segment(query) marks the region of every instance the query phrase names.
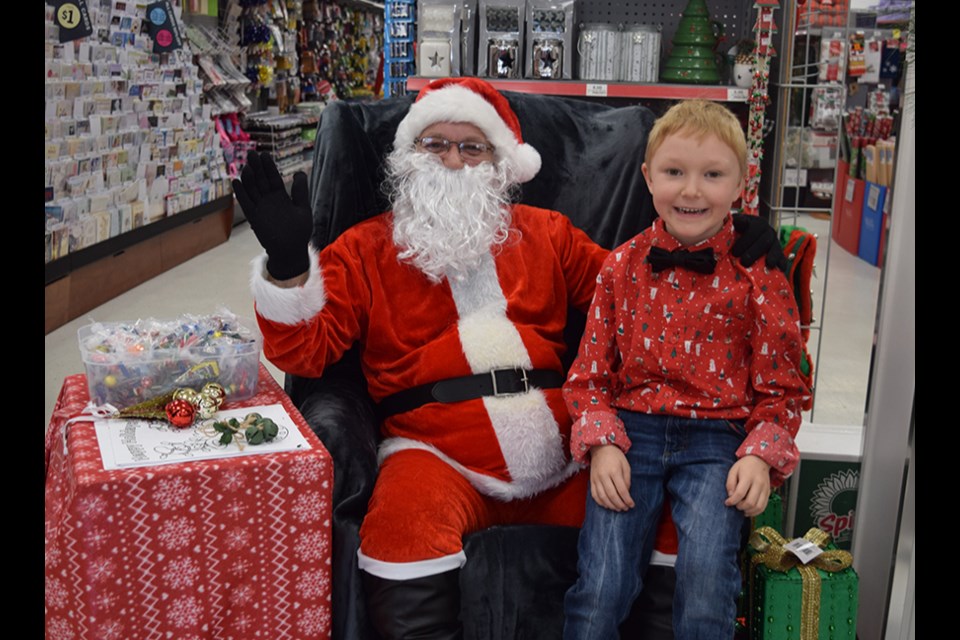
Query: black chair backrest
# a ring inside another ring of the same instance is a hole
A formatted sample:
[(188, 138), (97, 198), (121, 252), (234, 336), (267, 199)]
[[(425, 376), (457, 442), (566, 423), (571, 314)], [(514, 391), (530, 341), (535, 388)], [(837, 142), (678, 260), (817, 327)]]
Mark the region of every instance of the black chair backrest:
[[(585, 100), (509, 92), (504, 93), (518, 117), (525, 140), (540, 152), (543, 166), (536, 177), (522, 187), (520, 202), (562, 212), (600, 245), (612, 249), (650, 225), (655, 216), (651, 198), (640, 171), (647, 135), (654, 120), (653, 112), (641, 106), (614, 107)], [(381, 187), (383, 181), (382, 160), (392, 147), (394, 131), (414, 100), (412, 95), (370, 103), (333, 102), (324, 110), (319, 126), (310, 182), (315, 221), (314, 242), (319, 248), (327, 245), (351, 225), (390, 209)]]

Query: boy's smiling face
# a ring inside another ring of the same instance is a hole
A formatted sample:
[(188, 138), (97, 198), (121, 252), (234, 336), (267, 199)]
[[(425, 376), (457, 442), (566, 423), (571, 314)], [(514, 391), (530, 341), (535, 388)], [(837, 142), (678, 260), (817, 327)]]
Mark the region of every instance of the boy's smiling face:
[(684, 245), (693, 245), (711, 237), (720, 230), (733, 202), (740, 196), (745, 183), (737, 156), (733, 150), (712, 133), (701, 139), (681, 133), (666, 136), (648, 163), (643, 164), (642, 171), (653, 199), (655, 209), (665, 225), (667, 231)]

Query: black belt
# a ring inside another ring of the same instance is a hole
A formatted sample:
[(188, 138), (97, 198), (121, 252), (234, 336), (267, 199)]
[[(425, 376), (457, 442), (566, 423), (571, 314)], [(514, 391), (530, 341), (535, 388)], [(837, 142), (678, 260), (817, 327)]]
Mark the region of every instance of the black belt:
[(495, 397), (525, 392), (532, 388), (560, 388), (566, 377), (558, 371), (537, 369), (527, 370), (518, 368), (496, 370), (486, 373), (447, 379), (418, 386), (388, 396), (379, 403), (378, 410), (381, 419), (409, 411), (431, 402), (451, 403), (491, 396)]

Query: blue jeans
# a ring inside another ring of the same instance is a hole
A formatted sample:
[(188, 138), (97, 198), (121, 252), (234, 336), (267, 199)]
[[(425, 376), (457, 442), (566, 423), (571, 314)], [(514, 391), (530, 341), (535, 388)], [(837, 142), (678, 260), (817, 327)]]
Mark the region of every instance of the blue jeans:
[(642, 579), (650, 558), (665, 494), (669, 495), (679, 543), (673, 613), (675, 639), (732, 640), (734, 633), (736, 600), (742, 586), (737, 558), (745, 516), (738, 509), (725, 506), (727, 475), (745, 435), (742, 425), (731, 421), (694, 419), (619, 411), (632, 445), (627, 455), (631, 470), (630, 494), (637, 506), (623, 513), (600, 507), (588, 492), (585, 519), (578, 542), (578, 580), (565, 595), (565, 640), (589, 640), (618, 639), (618, 626), (624, 621), (643, 586)]

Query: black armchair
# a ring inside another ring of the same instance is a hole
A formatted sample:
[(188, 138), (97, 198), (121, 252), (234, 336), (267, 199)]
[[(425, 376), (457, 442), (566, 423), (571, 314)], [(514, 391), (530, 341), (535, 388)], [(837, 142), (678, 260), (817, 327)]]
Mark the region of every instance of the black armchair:
[[(541, 152), (543, 166), (536, 178), (522, 187), (521, 202), (563, 212), (602, 246), (612, 249), (651, 224), (655, 214), (650, 196), (640, 171), (648, 132), (655, 118), (652, 112), (638, 105), (617, 108), (583, 100), (505, 93), (519, 119), (525, 140)], [(377, 637), (367, 618), (357, 561), (358, 533), (377, 472), (376, 451), (380, 428), (360, 370), (356, 347), (326, 371), (322, 379), (286, 378), (287, 391), (334, 458), (333, 531), (333, 637), (354, 640)], [(544, 526), (496, 527), (470, 535), (464, 540), (467, 563), (461, 573), (462, 605), (465, 639), (559, 638), (562, 625), (562, 595), (576, 578), (576, 529)], [(333, 103), (324, 111), (319, 127), (310, 182), (314, 219), (314, 244), (321, 249), (351, 226), (390, 208), (381, 190), (383, 157), (391, 146), (395, 129), (414, 99), (412, 95), (371, 104)], [(582, 314), (573, 311), (567, 329), (568, 367), (577, 349), (583, 326)]]

